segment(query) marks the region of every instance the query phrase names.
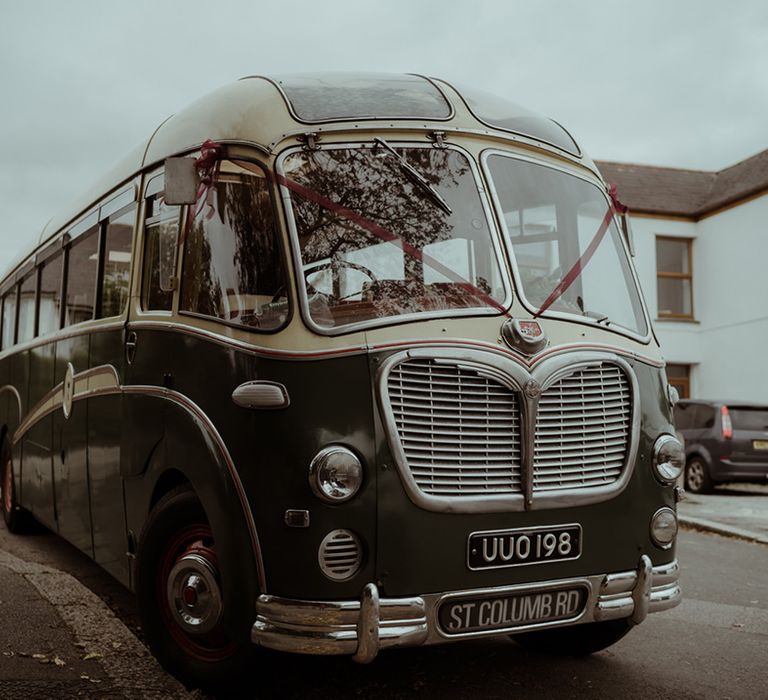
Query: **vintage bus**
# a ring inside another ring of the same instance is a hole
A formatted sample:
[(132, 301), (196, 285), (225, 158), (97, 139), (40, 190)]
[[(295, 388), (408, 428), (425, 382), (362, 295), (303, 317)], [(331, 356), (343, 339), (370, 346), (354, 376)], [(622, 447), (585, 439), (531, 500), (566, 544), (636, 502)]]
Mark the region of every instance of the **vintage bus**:
[(417, 75), (304, 75), (243, 78), (169, 118), (110, 174), (43, 230), (37, 243), (4, 277), (0, 286), (0, 420), (2, 444), (2, 510), (9, 529), (20, 533), (34, 518), (76, 546), (137, 594), (145, 637), (162, 664), (189, 684), (216, 684), (250, 661), (256, 645), (289, 652), (348, 655), (367, 663), (382, 649), (509, 635), (527, 647), (552, 653), (587, 654), (609, 646), (648, 615), (680, 602), (675, 543), (683, 452), (670, 420), (673, 396), (632, 264), (626, 215), (586, 154), (563, 126), (489, 94)]

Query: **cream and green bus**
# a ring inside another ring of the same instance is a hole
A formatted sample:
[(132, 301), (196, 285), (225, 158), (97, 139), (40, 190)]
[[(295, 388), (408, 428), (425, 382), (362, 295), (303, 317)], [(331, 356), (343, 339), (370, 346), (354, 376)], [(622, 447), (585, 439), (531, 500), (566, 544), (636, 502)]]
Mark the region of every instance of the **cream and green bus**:
[(0, 284), (0, 412), (2, 511), (9, 529), (21, 533), (34, 518), (84, 552), (137, 594), (146, 641), (164, 666), (190, 684), (215, 685), (250, 663), (259, 646), (288, 652), (348, 655), (368, 663), (382, 650), (505, 635), (547, 653), (588, 654), (611, 645), (652, 613), (680, 602), (675, 542), (683, 453), (670, 420), (674, 397), (634, 272), (627, 216), (578, 142), (559, 124), (479, 90), (417, 75), (309, 74), (242, 78), (173, 115), (93, 189), (49, 224)]

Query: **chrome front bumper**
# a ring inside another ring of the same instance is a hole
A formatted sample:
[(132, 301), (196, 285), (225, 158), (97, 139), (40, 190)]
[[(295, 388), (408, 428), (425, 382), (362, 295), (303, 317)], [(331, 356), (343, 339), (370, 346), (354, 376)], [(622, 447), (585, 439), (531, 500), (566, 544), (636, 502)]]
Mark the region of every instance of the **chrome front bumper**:
[[(634, 624), (642, 622), (648, 613), (672, 608), (681, 602), (678, 561), (654, 567), (647, 556), (643, 554), (636, 570), (617, 573), (504, 587), (433, 594), (404, 598), (380, 598), (376, 584), (368, 583), (360, 601), (304, 601), (261, 595), (257, 602), (257, 618), (250, 637), (254, 643), (276, 650), (312, 654), (351, 654), (355, 660), (364, 663), (372, 661), (380, 649), (442, 643), (473, 638), (501, 635), (551, 627), (627, 618)], [(497, 596), (562, 587), (586, 584), (589, 595), (584, 611), (575, 619), (456, 634), (444, 634), (437, 621), (437, 608), (446, 598)]]

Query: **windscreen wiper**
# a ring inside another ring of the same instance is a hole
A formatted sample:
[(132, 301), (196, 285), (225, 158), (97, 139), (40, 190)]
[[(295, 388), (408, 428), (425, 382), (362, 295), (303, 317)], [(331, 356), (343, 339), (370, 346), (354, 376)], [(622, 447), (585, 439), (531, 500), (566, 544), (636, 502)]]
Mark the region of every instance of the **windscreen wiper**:
[(397, 159), (400, 169), (411, 182), (415, 184), (426, 193), (430, 195), (434, 202), (449, 215), (453, 213), (452, 209), (436, 189), (427, 181), (425, 177), (409, 164), (403, 156), (401, 155), (383, 139), (378, 137), (373, 139), (376, 144), (381, 146), (391, 155)]

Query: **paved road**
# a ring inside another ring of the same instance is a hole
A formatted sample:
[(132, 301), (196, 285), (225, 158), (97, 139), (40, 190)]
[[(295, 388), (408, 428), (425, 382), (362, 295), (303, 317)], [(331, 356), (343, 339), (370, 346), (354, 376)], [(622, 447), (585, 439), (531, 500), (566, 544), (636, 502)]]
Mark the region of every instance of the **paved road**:
[[(610, 698), (766, 698), (768, 693), (768, 546), (703, 533), (682, 531), (679, 546), (685, 601), (673, 611), (651, 615), (644, 623), (611, 649), (584, 660), (553, 659), (528, 653), (509, 640), (504, 640), (385, 652), (371, 666), (361, 667), (344, 658), (313, 658), (263, 653), (262, 663), (242, 689), (242, 697), (281, 698), (461, 698), (550, 698), (571, 697)], [(15, 539), (0, 530), (0, 550), (10, 550), (17, 557), (67, 569), (101, 596), (130, 628), (136, 629), (135, 606), (129, 594), (87, 559), (50, 534)], [(29, 629), (29, 637), (34, 640), (35, 630)]]

